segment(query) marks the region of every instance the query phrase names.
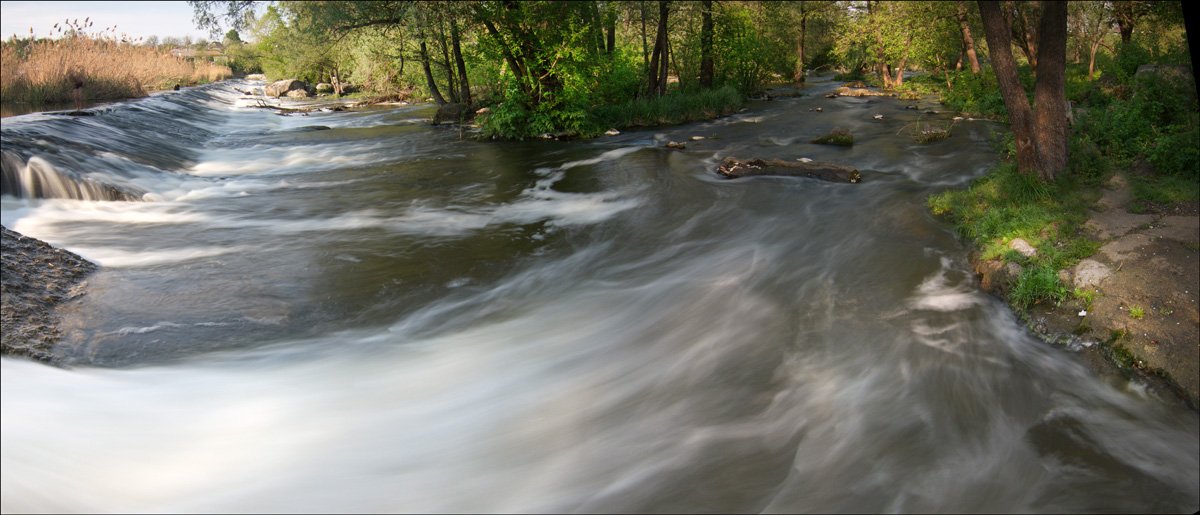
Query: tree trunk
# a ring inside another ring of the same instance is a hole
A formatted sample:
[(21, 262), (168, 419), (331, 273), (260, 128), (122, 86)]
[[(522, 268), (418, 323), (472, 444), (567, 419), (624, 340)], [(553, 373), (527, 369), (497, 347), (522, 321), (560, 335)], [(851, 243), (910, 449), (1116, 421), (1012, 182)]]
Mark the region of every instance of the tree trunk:
[(1039, 32), (1038, 53), (1039, 71), (1036, 78), (1034, 94), (1034, 134), (1039, 160), (1039, 175), (1043, 180), (1050, 181), (1066, 170), (1068, 155), (1068, 106), (1065, 94), (1065, 78), (1067, 23), (1067, 7), (1065, 2), (1050, 1), (1043, 3)]
[(667, 30), (668, 0), (659, 0), (659, 15), (656, 39), (649, 65), (647, 90), (649, 94), (660, 96), (665, 93), (667, 76)]
[(973, 74), (979, 74), (980, 68), (970, 27), (967, 15), (967, 9), (965, 1), (959, 0), (957, 4), (957, 15), (967, 58), (971, 66), (971, 70)]
[(611, 56), (615, 50), (615, 42), (617, 19), (616, 13), (610, 10), (606, 15), (605, 23), (606, 27), (606, 53)]
[(640, 4), (641, 24), (641, 37), (642, 45), (643, 65), (645, 69), (652, 70), (649, 59), (649, 51), (648, 47), (646, 19), (647, 15), (646, 4), (645, 0), (641, 0)]
[(1118, 26), (1122, 44), (1126, 44), (1130, 42), (1135, 23), (1134, 2), (1130, 1), (1116, 1), (1112, 3), (1113, 16)]
[(1088, 69), (1088, 80), (1090, 81), (1094, 80), (1095, 61), (1098, 50), (1101, 45), (1102, 41), (1098, 39), (1091, 44), (1090, 51)]
[(699, 82), (700, 87), (706, 89), (712, 88), (713, 82), (713, 57), (712, 53), (713, 39), (713, 35), (712, 0), (703, 0), (702, 22), (700, 42), (701, 48), (701, 60)]
[(438, 88), (435, 81), (431, 70), (429, 56), (426, 42), (423, 38), (419, 43), (420, 47), (420, 54), (422, 66), (428, 89), (435, 102), (439, 105), (443, 105), (447, 103)]
[(874, 7), (870, 0), (867, 1), (868, 16), (877, 16), (872, 21), (873, 29), (876, 42), (876, 57), (877, 61), (876, 66), (877, 72), (886, 90), (892, 88), (890, 70), (886, 62), (884, 46), (881, 29), (877, 17), (883, 14), (873, 12), (879, 1), (874, 2)]
[(1034, 138), (1032, 111), (1019, 79), (1016, 63), (1011, 51), (1011, 28), (1001, 12), (997, 2), (980, 0), (979, 7), (993, 69), (1007, 110), (1016, 148), (1016, 157), (1018, 170), (1023, 173), (1034, 174), (1038, 168), (1038, 161)]
[(468, 105), (472, 105), (472, 101), (469, 82), (467, 76), (467, 72), (461, 49), (460, 35), (457, 22), (452, 15), (450, 22), (451, 37), (454, 57), (459, 76), (460, 98), (462, 102)]
[(802, 0), (800, 3), (801, 12), (800, 27), (800, 32), (796, 42), (797, 60), (793, 81), (798, 84), (804, 83), (806, 79), (805, 55), (806, 28), (808, 12)]
[(1017, 8), (1017, 13), (1019, 24), (1019, 32), (1013, 36), (1020, 42), (1020, 47), (1030, 65), (1032, 73), (1036, 76), (1038, 65), (1038, 43), (1039, 37), (1037, 28), (1031, 17), (1032, 14), (1040, 14), (1041, 9), (1031, 2)]
[(906, 38), (904, 49), (905, 48), (897, 68), (895, 71), (895, 78), (893, 82), (893, 87), (899, 87), (903, 85), (903, 81), (904, 79), (903, 74), (905, 70), (912, 40), (912, 32), (909, 32)]
[(461, 103), (459, 96), (459, 91), (456, 87), (456, 80), (454, 67), (451, 62), (449, 45), (446, 41), (445, 32), (442, 22), (439, 19), (438, 28), (438, 41), (442, 56), (447, 79), (447, 89), (450, 97), (450, 101), (454, 103)]
[(665, 96), (668, 84), (669, 68), (671, 53), (670, 41), (667, 33), (667, 12), (666, 7), (668, 0), (660, 0), (661, 11), (660, 26), (663, 44), (663, 51), (660, 63), (661, 68), (659, 76), (659, 96)]

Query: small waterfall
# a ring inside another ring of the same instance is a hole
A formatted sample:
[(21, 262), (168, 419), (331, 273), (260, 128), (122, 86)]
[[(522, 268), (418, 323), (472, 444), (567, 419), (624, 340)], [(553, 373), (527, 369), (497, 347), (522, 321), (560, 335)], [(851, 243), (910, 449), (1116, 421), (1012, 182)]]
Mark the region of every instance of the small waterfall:
[(5, 150), (0, 157), (0, 194), (8, 194), (16, 197), (35, 198), (58, 198), (97, 201), (118, 201), (141, 200), (141, 194), (85, 178), (80, 178), (66, 170), (61, 170), (42, 158), (34, 156), (25, 161), (15, 153)]

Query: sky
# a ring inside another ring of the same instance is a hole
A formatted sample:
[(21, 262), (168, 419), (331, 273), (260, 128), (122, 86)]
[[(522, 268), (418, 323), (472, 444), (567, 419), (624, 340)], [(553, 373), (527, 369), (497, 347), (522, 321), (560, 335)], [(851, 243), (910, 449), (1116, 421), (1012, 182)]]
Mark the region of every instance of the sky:
[(27, 38), (31, 26), (36, 36), (43, 37), (52, 35), (53, 25), (69, 18), (82, 20), (90, 16), (94, 24), (90, 30), (96, 30), (116, 25), (118, 34), (125, 33), (135, 38), (155, 35), (161, 38), (172, 36), (213, 39), (208, 32), (195, 28), (192, 21), (192, 8), (184, 1), (149, 1), (119, 2), (65, 1), (61, 2), (43, 1), (0, 1), (0, 38), (6, 39), (15, 34)]

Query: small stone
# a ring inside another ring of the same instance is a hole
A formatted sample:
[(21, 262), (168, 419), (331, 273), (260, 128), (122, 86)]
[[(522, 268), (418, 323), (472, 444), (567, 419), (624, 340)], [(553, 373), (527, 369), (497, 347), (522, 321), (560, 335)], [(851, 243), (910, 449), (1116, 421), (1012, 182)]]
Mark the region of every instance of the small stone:
[(1017, 237), (1010, 242), (1009, 247), (1027, 258), (1037, 254), (1037, 250), (1025, 240)]
[(689, 138), (693, 141), (700, 141), (705, 139), (705, 137), (703, 136), (692, 136)]
[(604, 134), (608, 136), (615, 136), (621, 134), (619, 133), (621, 132), (614, 128), (615, 129), (610, 129), (605, 132)]
[(681, 150), (685, 148), (685, 145), (682, 143), (673, 141), (669, 141), (665, 146), (667, 148), (675, 149), (679, 149)]
[(1087, 311), (1085, 310), (1081, 310), (1078, 314), (1078, 316), (1082, 317), (1086, 317), (1087, 315)]
[(873, 117), (873, 119), (877, 120), (881, 120), (885, 117), (881, 114), (875, 114)]

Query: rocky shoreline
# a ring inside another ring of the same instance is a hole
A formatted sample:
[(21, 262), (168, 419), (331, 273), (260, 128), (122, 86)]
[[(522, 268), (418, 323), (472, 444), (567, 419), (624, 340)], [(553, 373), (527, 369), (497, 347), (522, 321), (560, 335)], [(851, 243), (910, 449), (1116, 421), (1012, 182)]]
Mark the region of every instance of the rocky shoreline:
[(37, 239), (24, 236), (0, 225), (0, 320), (3, 329), (0, 333), (0, 354), (22, 356), (49, 363), (53, 362), (52, 348), (61, 336), (56, 309), (58, 305), (82, 295), (86, 288), (86, 278), (97, 269), (96, 265), (71, 252), (54, 247)]
[[(1171, 207), (1158, 213), (1130, 213), (1132, 194), (1127, 180), (1117, 174), (1095, 206), (1085, 226), (1102, 245), (1095, 255), (1060, 273), (1061, 282), (1078, 291), (1094, 292), (1088, 299), (1076, 297), (1056, 305), (1038, 304), (1022, 314), (1031, 330), (1048, 343), (1076, 353), (1096, 372), (1113, 380), (1134, 379), (1147, 392), (1168, 400), (1177, 398), (1194, 411), (1200, 406), (1200, 220), (1195, 203)], [(1018, 266), (972, 256), (972, 262), (984, 289), (1004, 299), (1011, 284), (1020, 271)], [(1009, 246), (1018, 252), (1036, 252), (1022, 240), (1013, 240)]]

